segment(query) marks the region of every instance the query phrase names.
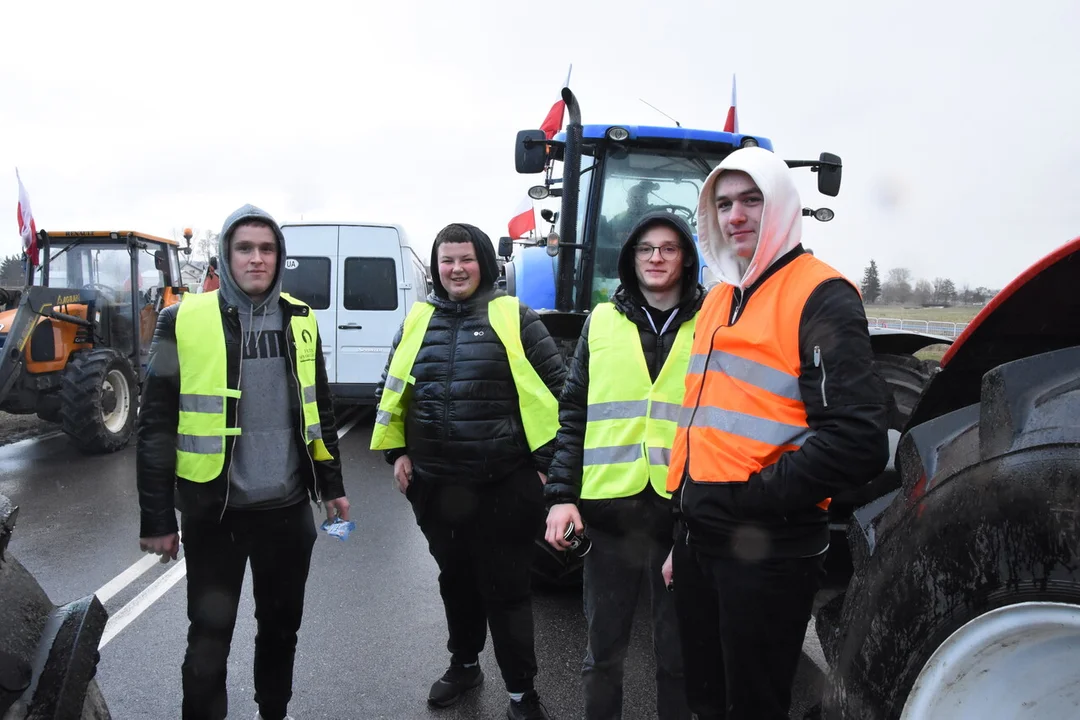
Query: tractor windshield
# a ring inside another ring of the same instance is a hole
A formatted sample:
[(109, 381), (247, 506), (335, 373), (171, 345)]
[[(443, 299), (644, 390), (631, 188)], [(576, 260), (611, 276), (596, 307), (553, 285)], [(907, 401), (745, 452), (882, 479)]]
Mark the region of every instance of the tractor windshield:
[(48, 283), (49, 287), (68, 288), (79, 288), (90, 287), (109, 294), (114, 293), (118, 296), (110, 298), (115, 302), (120, 299), (120, 294), (131, 289), (131, 261), (126, 244), (108, 243), (81, 242), (72, 244), (63, 254), (58, 254), (64, 247), (53, 244), (53, 254), (57, 258), (50, 264)]
[(620, 147), (617, 153), (609, 154), (604, 164), (599, 213), (596, 220), (596, 241), (591, 289), (591, 307), (606, 300), (619, 284), (617, 263), (620, 250), (634, 224), (647, 213), (655, 211), (672, 212), (686, 220), (696, 232), (696, 210), (701, 187), (709, 172), (721, 161), (725, 154)]

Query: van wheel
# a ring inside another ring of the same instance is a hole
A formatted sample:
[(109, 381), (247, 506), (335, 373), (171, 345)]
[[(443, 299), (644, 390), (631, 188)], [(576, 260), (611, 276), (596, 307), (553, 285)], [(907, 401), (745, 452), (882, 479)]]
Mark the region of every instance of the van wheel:
[(64, 372), (60, 411), (62, 428), (76, 447), (87, 454), (98, 454), (114, 452), (126, 446), (132, 434), (138, 406), (138, 391), (134, 372), (128, 360), (112, 349), (98, 349), (75, 353)]

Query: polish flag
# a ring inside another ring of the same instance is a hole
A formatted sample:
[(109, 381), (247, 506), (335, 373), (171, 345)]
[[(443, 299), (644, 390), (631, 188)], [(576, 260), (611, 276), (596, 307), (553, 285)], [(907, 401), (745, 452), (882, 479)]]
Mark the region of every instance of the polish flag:
[[(552, 106), (539, 129), (544, 132), (546, 139), (551, 140), (562, 128), (565, 109), (565, 102), (560, 98)], [(572, 70), (572, 63), (569, 67), (567, 77), (563, 87), (569, 87), (569, 83)]]
[(738, 133), (738, 123), (736, 107), (736, 84), (735, 75), (733, 74), (732, 84), (731, 105), (728, 112), (724, 128), (724, 132), (734, 133)]
[(546, 139), (551, 140), (562, 128), (565, 107), (565, 102), (560, 98), (551, 108), (540, 127), (540, 130), (544, 132)]
[(508, 231), (511, 238), (519, 238), (524, 236), (536, 228), (535, 217), (532, 202), (530, 198), (527, 197), (522, 200), (508, 224)]
[(19, 232), (23, 242), (24, 251), (33, 267), (39, 265), (39, 255), (37, 243), (37, 233), (36, 224), (33, 217), (27, 192), (16, 169), (19, 193), (17, 211)]

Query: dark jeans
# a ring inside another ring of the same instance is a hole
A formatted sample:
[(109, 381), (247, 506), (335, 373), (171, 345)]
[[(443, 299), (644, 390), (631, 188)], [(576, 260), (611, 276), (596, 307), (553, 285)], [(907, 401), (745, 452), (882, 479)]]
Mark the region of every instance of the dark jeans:
[(475, 663), (484, 647), (489, 625), (495, 654), (507, 691), (514, 693), (532, 690), (537, 669), (534, 646), (534, 628), (531, 599), (531, 572), (534, 539), (543, 520), (542, 484), (535, 470), (525, 469), (497, 482), (481, 485), (428, 484), (414, 479), (408, 493), (431, 553), (440, 568), (439, 581), (449, 632), (448, 648), (453, 664)]
[(825, 554), (807, 558), (769, 559), (756, 562), (706, 555), (681, 540), (676, 543), (674, 558), (675, 599), (681, 633), (689, 707), (702, 718), (788, 720), (792, 687), (815, 595), (823, 580)]
[(587, 531), (593, 547), (584, 560), (584, 606), (588, 627), (588, 647), (583, 669), (586, 720), (616, 720), (622, 717), (624, 663), (631, 635), (632, 623), (640, 592), (647, 592), (651, 609), (653, 644), (656, 665), (657, 713), (658, 720), (689, 720), (674, 599), (663, 583), (661, 568), (672, 545), (669, 539), (661, 542), (654, 538), (638, 534), (618, 536), (591, 528)]
[(226, 687), (227, 663), (247, 561), (251, 562), (257, 631), (255, 642), (254, 673), (255, 700), (264, 720), (282, 720), (291, 699), (294, 657), (303, 611), (305, 588), (316, 531), (308, 501), (290, 507), (256, 511), (227, 510), (222, 520), (182, 517), (183, 541), (187, 566), (188, 642), (182, 670), (184, 720), (218, 720), (226, 717), (229, 708)]

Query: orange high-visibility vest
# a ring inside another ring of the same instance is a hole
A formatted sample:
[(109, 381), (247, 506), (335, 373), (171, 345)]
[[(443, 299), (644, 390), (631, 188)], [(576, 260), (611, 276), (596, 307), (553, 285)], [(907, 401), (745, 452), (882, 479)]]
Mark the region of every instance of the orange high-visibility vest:
[[(725, 284), (715, 287), (707, 297), (698, 316), (697, 329), (685, 385), (686, 389), (667, 479), (668, 492), (677, 490), (687, 469), (693, 481), (719, 483), (746, 482), (752, 474), (775, 463), (783, 453), (798, 449), (811, 435), (799, 386), (800, 368), (799, 329), (803, 308), (814, 290), (824, 282), (844, 276), (811, 254), (802, 254), (765, 280), (753, 293), (733, 325), (729, 325), (735, 286)], [(828, 499), (818, 505), (827, 509)]]

